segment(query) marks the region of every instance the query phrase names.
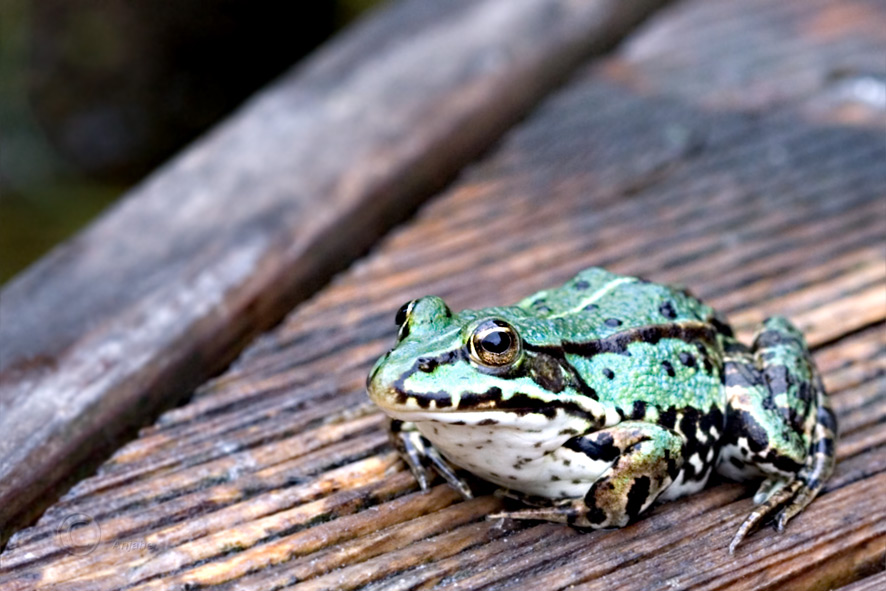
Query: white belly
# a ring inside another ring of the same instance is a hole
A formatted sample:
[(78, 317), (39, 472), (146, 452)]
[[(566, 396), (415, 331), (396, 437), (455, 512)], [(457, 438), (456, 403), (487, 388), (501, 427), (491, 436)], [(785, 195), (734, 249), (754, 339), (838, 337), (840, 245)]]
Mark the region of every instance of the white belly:
[[(520, 416), (509, 413), (491, 413), (467, 413), (471, 424), (458, 425), (433, 421), (416, 421), (416, 427), (451, 462), (485, 479), (504, 487), (527, 494), (549, 498), (583, 498), (592, 484), (610, 467), (611, 462), (595, 461), (583, 454), (561, 447), (574, 434), (563, 430), (573, 429), (582, 431), (588, 428), (587, 424), (560, 411), (554, 419), (535, 414)], [(496, 424), (482, 425), (483, 420), (495, 420)]]

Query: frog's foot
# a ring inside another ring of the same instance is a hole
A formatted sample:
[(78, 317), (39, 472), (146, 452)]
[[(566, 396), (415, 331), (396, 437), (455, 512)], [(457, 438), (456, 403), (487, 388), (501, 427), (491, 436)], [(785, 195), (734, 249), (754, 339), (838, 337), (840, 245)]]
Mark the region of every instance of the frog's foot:
[(803, 510), (816, 496), (833, 470), (835, 458), (836, 421), (824, 389), (801, 334), (786, 319), (774, 317), (765, 321), (750, 351), (738, 344), (726, 352), (725, 377), (728, 400), (727, 426), (718, 471), (729, 477), (740, 480), (762, 472), (766, 477), (754, 498), (758, 506), (743, 523), (730, 544), (729, 550), (732, 554), (740, 542), (766, 520), (775, 517), (778, 530), (783, 531), (789, 520)]
[(430, 488), (431, 476), (429, 470), (433, 469), (451, 486), (457, 490), (466, 500), (474, 497), (468, 483), (458, 475), (454, 466), (440, 454), (434, 446), (410, 423), (393, 419), (389, 421), (388, 431), (391, 442), (415, 477), (423, 491), (427, 492)]
[(734, 554), (735, 550), (745, 537), (756, 530), (760, 524), (771, 516), (782, 507), (785, 506), (778, 515), (778, 529), (782, 532), (789, 518), (798, 513), (811, 501), (811, 497), (804, 501), (801, 498), (804, 485), (801, 480), (796, 479), (788, 483), (781, 479), (771, 478), (764, 480), (754, 498), (758, 506), (744, 521), (735, 535), (729, 546), (729, 553)]
[[(811, 447), (812, 453), (807, 457), (806, 464), (800, 471), (795, 479), (787, 481), (782, 478), (770, 477), (763, 481), (754, 497), (755, 504), (759, 505), (744, 521), (728, 547), (731, 555), (744, 538), (755, 530), (764, 521), (777, 512), (776, 525), (778, 531), (783, 533), (789, 520), (801, 512), (816, 496), (833, 470), (834, 462), (833, 440), (836, 434), (836, 424), (831, 410), (826, 399), (819, 409)], [(819, 383), (820, 391), (825, 392)]]

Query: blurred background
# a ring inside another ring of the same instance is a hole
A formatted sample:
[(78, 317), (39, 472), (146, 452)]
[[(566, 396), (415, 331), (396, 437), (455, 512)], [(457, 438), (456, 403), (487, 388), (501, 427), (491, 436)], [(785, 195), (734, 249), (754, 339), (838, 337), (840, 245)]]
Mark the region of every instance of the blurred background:
[(3, 0), (0, 4), (0, 285), (84, 225), (127, 189), (305, 55), (380, 0), (321, 0), (310, 2), (285, 2), (233, 0), (158, 2), (154, 0)]

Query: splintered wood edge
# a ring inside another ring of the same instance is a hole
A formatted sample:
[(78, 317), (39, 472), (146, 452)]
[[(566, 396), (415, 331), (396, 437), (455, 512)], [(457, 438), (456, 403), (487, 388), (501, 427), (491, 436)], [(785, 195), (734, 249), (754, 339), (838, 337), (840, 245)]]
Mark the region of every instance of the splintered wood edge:
[(0, 406), (0, 545), (12, 532), (11, 518), (36, 514), (52, 496), (51, 488), (87, 457), (96, 462), (132, 427), (146, 423), (232, 359), (253, 336), (277, 322), (296, 302), (303, 300), (493, 141), (584, 58), (613, 44), (663, 0), (611, 0), (593, 3), (493, 0), (440, 4), (430, 0), (408, 0), (389, 7), (342, 36), (293, 71), (134, 190), (91, 227), (13, 280), (0, 293)]

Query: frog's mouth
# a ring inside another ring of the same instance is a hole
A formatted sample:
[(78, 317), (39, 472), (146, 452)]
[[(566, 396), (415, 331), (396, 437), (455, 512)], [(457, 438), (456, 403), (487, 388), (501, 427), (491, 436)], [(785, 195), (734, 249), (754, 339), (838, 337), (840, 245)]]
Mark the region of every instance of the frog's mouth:
[[(458, 408), (452, 396), (447, 393), (441, 392), (429, 394), (423, 393), (419, 395), (404, 391), (395, 387), (379, 387), (374, 383), (370, 383), (368, 390), (370, 398), (374, 403), (391, 416), (403, 414), (412, 416), (422, 414), (437, 416), (444, 414), (453, 414), (459, 412), (466, 412), (466, 408)], [(492, 410), (494, 402), (490, 401), (486, 408), (477, 410)]]
[(492, 410), (481, 410), (477, 409), (461, 410), (438, 411), (423, 409), (391, 409), (383, 408), (384, 412), (393, 419), (419, 424), (428, 423), (457, 426), (492, 428), (493, 426), (509, 428), (539, 430), (549, 427), (552, 421), (545, 414), (528, 412), (521, 413), (498, 409)]
[(503, 398), (501, 392), (497, 387), (482, 393), (462, 393), (457, 398), (442, 392), (416, 394), (400, 390), (394, 387), (375, 388), (370, 385), (369, 392), (370, 398), (388, 415), (396, 419), (410, 422), (429, 421), (458, 425), (483, 425), (521, 423), (533, 423), (543, 424), (555, 418), (561, 411), (556, 403), (542, 402), (525, 395), (520, 395)]

